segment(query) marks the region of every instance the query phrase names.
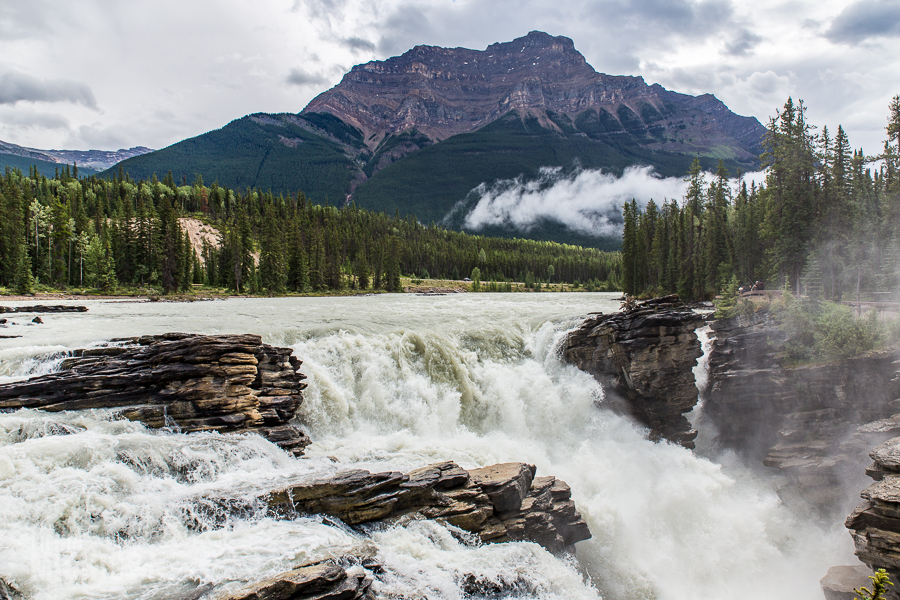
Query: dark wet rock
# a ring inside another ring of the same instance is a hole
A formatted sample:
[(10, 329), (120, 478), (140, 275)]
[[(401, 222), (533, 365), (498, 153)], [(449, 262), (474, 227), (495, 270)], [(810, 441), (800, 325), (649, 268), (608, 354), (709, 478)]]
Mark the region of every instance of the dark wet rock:
[(31, 323), (38, 324), (43, 324), (43, 320), (38, 316), (33, 318), (31, 322)]
[(631, 415), (650, 428), (652, 437), (667, 439), (692, 449), (697, 433), (683, 415), (693, 409), (699, 397), (692, 370), (702, 353), (701, 345), (694, 329), (704, 324), (704, 317), (685, 306), (675, 295), (634, 303), (633, 308), (614, 313), (589, 316), (582, 325), (568, 336), (565, 353), (566, 360), (592, 375), (603, 384), (606, 395), (605, 402), (613, 408)]
[(297, 371), (302, 361), (294, 357), (290, 348), (279, 348), (263, 343), (257, 334), (211, 336), (173, 333), (116, 340), (100, 347), (76, 351), (62, 363), (60, 372), (0, 385), (0, 410), (31, 408), (49, 411), (114, 408), (124, 417), (154, 428), (169, 427), (185, 432), (212, 430), (224, 432), (256, 431), (292, 454), (300, 455), (309, 443), (308, 437), (290, 422), (302, 402), (305, 376)]
[(491, 599), (529, 597), (536, 595), (537, 591), (534, 584), (526, 579), (520, 577), (510, 581), (504, 578), (492, 579), (467, 573), (460, 582), (460, 590), (468, 597)]
[(0, 579), (0, 600), (24, 600), (24, 596), (13, 586), (2, 579)]
[(217, 600), (353, 600), (372, 597), (369, 589), (374, 580), (362, 567), (353, 567), (347, 568), (334, 561), (326, 562), (300, 567), (253, 584), (222, 596), (217, 596)]
[(866, 454), (871, 447), (900, 432), (900, 418), (892, 401), (899, 397), (897, 353), (889, 351), (877, 352), (841, 361), (797, 366), (785, 366), (784, 352), (786, 336), (772, 316), (764, 312), (711, 322), (714, 339), (709, 358), (710, 385), (703, 411), (716, 430), (721, 444), (786, 475), (801, 496), (823, 509), (838, 508), (845, 500), (846, 483), (858, 482), (867, 461)]
[(860, 596), (854, 591), (863, 587), (872, 588), (872, 582), (869, 578), (872, 574), (871, 569), (861, 565), (853, 566), (839, 566), (831, 567), (820, 582), (826, 600), (855, 600)]
[(33, 305), (31, 306), (22, 306), (18, 307), (0, 306), (0, 313), (56, 313), (79, 312), (87, 312), (88, 308), (85, 306), (59, 305)]
[(577, 542), (591, 537), (590, 531), (572, 501), (570, 487), (553, 477), (534, 477), (535, 467), (521, 463), (509, 463), (467, 471), (452, 462), (444, 462), (405, 473), (395, 472), (373, 473), (362, 470), (347, 471), (326, 479), (296, 483), (271, 492), (263, 497), (273, 512), (283, 519), (306, 514), (323, 514), (338, 518), (348, 525), (357, 525), (415, 515), (444, 522), (477, 535), (485, 542), (533, 541), (554, 552), (564, 551)]

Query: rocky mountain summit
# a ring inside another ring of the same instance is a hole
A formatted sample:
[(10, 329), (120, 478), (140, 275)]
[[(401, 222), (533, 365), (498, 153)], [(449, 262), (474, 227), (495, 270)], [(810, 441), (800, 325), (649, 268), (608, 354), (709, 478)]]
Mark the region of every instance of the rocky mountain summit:
[(648, 86), (642, 77), (608, 75), (594, 71), (569, 38), (536, 31), (510, 42), (491, 44), (484, 51), (419, 45), (400, 56), (355, 66), (336, 87), (317, 96), (301, 113), (328, 113), (361, 131), (367, 146), (374, 151), (384, 139), (414, 130), (433, 143), (461, 133), (472, 132), (513, 111), (536, 118), (542, 126), (562, 133), (575, 127), (588, 136), (614, 136), (628, 132), (649, 132), (657, 137), (646, 144), (657, 150), (691, 153), (714, 144), (727, 152), (721, 156), (755, 160), (764, 128), (755, 118), (737, 116), (711, 94), (694, 97), (666, 90), (657, 84)]

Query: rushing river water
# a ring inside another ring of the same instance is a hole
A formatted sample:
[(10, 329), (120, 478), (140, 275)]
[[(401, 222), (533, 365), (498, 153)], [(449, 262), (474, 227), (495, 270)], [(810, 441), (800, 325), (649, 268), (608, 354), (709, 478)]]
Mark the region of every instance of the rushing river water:
[[(303, 459), (293, 459), (260, 437), (151, 431), (101, 411), (49, 415), (30, 410), (0, 415), (0, 577), (34, 600), (81, 598), (173, 599), (203, 586), (256, 580), (307, 561), (377, 549), (386, 571), (378, 588), (385, 597), (444, 599), (463, 598), (458, 581), (468, 572), (496, 580), (526, 582), (517, 597), (688, 600), (703, 598), (746, 599), (822, 599), (818, 580), (832, 564), (856, 564), (849, 536), (840, 523), (822, 524), (781, 504), (771, 477), (743, 468), (735, 458), (701, 446), (696, 453), (669, 444), (648, 442), (638, 426), (602, 408), (602, 389), (591, 377), (560, 361), (560, 340), (587, 312), (616, 310), (615, 294), (474, 294), (428, 297), (401, 295), (347, 298), (251, 299), (195, 303), (89, 302), (89, 313), (46, 315), (44, 325), (27, 326), (24, 316), (0, 332), (24, 337), (0, 340), (0, 382), (52, 370), (58, 362), (40, 358), (112, 338), (175, 331), (206, 333), (259, 333), (267, 343), (292, 346), (310, 383), (299, 418), (314, 442)], [(288, 477), (355, 467), (373, 470), (404, 470), (450, 459), (468, 468), (509, 461), (524, 461), (567, 482), (594, 538), (577, 544), (577, 560), (558, 559), (533, 543), (467, 545), (436, 524), (424, 521), (362, 533), (319, 519), (278, 521), (257, 514), (206, 530), (187, 527), (205, 496), (247, 494)]]

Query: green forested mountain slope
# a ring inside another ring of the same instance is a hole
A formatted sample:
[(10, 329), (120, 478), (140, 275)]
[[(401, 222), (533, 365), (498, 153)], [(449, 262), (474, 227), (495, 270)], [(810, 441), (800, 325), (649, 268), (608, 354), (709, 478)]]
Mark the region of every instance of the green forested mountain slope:
[[(378, 172), (354, 192), (353, 197), (360, 207), (414, 215), (423, 222), (441, 222), (458, 202), (465, 200), (469, 192), (480, 184), (522, 176), (526, 179), (535, 178), (542, 167), (559, 166), (568, 169), (582, 168), (603, 169), (619, 174), (629, 165), (653, 165), (662, 176), (682, 176), (689, 170), (693, 156), (650, 150), (640, 145), (640, 141), (650, 135), (640, 129), (614, 135), (602, 129), (598, 119), (585, 118), (582, 123), (573, 123), (556, 115), (552, 115), (564, 129), (560, 131), (542, 127), (536, 118), (521, 118), (514, 112), (475, 132), (458, 135), (410, 154)], [(724, 163), (733, 172), (751, 169), (755, 164), (728, 160)], [(712, 156), (701, 158), (701, 165), (713, 170), (718, 161)], [(527, 237), (546, 238), (546, 227), (529, 232)], [(574, 243), (572, 239), (559, 239), (563, 231), (558, 231), (553, 239)], [(448, 224), (458, 227), (462, 224), (451, 220)]]
[(108, 176), (122, 169), (135, 179), (149, 179), (155, 173), (160, 179), (170, 170), (176, 182), (186, 181), (191, 184), (199, 174), (207, 184), (217, 181), (221, 186), (238, 189), (253, 188), (287, 194), (302, 191), (316, 203), (342, 204), (359, 167), (344, 150), (360, 144), (357, 132), (329, 115), (322, 115), (318, 119), (288, 115), (253, 114), (233, 121), (224, 127), (177, 143), (161, 150), (126, 160), (100, 175)]

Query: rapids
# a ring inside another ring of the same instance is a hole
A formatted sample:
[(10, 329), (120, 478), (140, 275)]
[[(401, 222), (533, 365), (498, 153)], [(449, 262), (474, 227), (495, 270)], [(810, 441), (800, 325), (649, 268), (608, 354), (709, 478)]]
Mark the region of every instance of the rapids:
[[(294, 459), (259, 437), (153, 431), (100, 411), (48, 414), (28, 410), (0, 415), (0, 577), (34, 600), (69, 598), (171, 599), (215, 585), (234, 586), (289, 569), (292, 565), (344, 554), (377, 552), (386, 569), (377, 589), (389, 597), (444, 599), (465, 598), (459, 583), (466, 573), (515, 585), (517, 598), (604, 598), (613, 600), (774, 599), (822, 599), (818, 581), (832, 565), (857, 563), (842, 523), (822, 523), (781, 503), (773, 479), (702, 443), (696, 454), (671, 444), (647, 442), (640, 428), (603, 408), (603, 392), (592, 378), (559, 360), (562, 338), (587, 312), (616, 310), (615, 294), (474, 294), (427, 297), (400, 295), (346, 298), (248, 299), (195, 303), (89, 302), (90, 312), (44, 316), (45, 325), (28, 326), (23, 316), (2, 332), (24, 337), (0, 340), (0, 382), (54, 370), (65, 351), (118, 337), (179, 331), (206, 333), (260, 333), (265, 342), (293, 347), (310, 382), (299, 418), (314, 442), (303, 459)], [(480, 546), (429, 521), (357, 531), (325, 518), (274, 521), (250, 500), (254, 490), (282, 480), (350, 468), (403, 470), (449, 459), (469, 468), (507, 461), (524, 461), (567, 482), (594, 538), (578, 544), (576, 559), (559, 559), (530, 542)], [(248, 498), (247, 510), (221, 527), (211, 527), (218, 515), (203, 498), (221, 493)]]

